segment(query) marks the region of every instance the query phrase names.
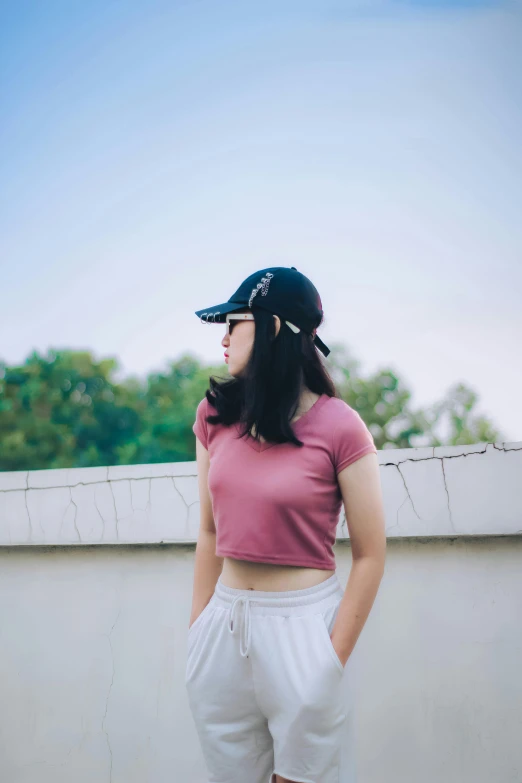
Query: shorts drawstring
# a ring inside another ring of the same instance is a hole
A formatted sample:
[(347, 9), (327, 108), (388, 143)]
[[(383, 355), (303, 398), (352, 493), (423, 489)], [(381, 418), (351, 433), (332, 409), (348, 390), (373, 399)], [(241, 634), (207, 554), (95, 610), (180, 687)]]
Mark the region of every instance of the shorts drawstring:
[[(240, 643), (239, 647), (240, 653), (243, 657), (247, 656), (250, 648), (251, 634), (251, 626), (250, 603), (252, 599), (243, 595), (237, 595), (233, 600), (229, 612), (228, 630), (233, 634), (235, 629), (234, 614), (236, 606), (239, 602), (243, 602), (244, 606), (244, 614), (243, 623), (240, 629)], [(244, 636), (246, 636), (246, 640), (244, 650), (242, 648), (242, 638), (241, 631), (244, 631)]]
[[(343, 592), (336, 574), (320, 583), (311, 587), (294, 590), (274, 591), (261, 591), (248, 588), (235, 588), (225, 585), (218, 579), (213, 597), (214, 606), (227, 610), (227, 625), (230, 633), (234, 634), (236, 630), (236, 625), (239, 625), (239, 649), (242, 657), (248, 657), (252, 647), (251, 616), (259, 612), (267, 616), (271, 613), (283, 615), (289, 614), (293, 608), (300, 608), (301, 614), (312, 613), (319, 611), (316, 607), (336, 594), (342, 596)], [(244, 609), (241, 617), (239, 603), (243, 604)]]

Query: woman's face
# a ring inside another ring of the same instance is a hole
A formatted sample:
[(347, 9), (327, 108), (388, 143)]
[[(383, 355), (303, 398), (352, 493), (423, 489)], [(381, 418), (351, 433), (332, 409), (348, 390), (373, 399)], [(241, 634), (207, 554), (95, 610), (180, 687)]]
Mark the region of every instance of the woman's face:
[[(247, 364), (250, 356), (254, 341), (255, 329), (255, 320), (249, 320), (241, 321), (232, 319), (230, 322), (230, 333), (225, 335), (220, 343), (225, 349), (225, 361), (228, 366), (229, 374), (235, 377), (239, 377)], [(276, 322), (275, 327), (275, 333), (278, 333), (280, 325), (280, 320), (278, 316), (274, 316)], [(250, 308), (245, 308), (235, 313), (247, 312), (251, 312)], [(226, 329), (225, 324), (222, 329)]]
[[(225, 361), (228, 366), (229, 374), (235, 377), (240, 376), (248, 362), (253, 345), (255, 330), (255, 324), (254, 320), (247, 320), (243, 321), (231, 319), (230, 324), (230, 333), (224, 335), (221, 344), (225, 349)], [(249, 308), (245, 308), (235, 312), (250, 312)], [(226, 329), (226, 325), (223, 325), (223, 329)]]

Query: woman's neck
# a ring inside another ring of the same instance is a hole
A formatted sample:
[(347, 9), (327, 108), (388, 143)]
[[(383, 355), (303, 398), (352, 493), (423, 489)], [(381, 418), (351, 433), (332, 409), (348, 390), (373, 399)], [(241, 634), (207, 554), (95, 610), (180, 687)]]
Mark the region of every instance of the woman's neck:
[[(296, 421), (310, 409), (317, 401), (321, 395), (310, 391), (308, 388), (302, 390), (299, 400), (298, 407), (292, 419), (290, 421), (290, 425)], [(252, 426), (251, 434), (255, 437), (255, 426)], [(261, 442), (265, 442), (264, 437), (260, 436)]]
[(310, 391), (308, 388), (302, 389), (301, 395), (299, 401), (298, 408), (294, 416), (289, 422), (292, 423), (306, 413), (315, 403), (318, 399), (320, 395)]

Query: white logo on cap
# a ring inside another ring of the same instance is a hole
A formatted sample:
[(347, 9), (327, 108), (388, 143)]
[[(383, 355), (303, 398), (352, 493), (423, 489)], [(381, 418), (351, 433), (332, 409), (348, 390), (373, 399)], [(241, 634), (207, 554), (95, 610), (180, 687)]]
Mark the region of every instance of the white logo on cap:
[(270, 280), (274, 275), (271, 273), (267, 272), (265, 277), (261, 277), (261, 282), (258, 283), (256, 287), (252, 289), (252, 292), (249, 299), (248, 306), (251, 307), (253, 299), (257, 294), (260, 289), (262, 289), (261, 293), (264, 297), (267, 293)]

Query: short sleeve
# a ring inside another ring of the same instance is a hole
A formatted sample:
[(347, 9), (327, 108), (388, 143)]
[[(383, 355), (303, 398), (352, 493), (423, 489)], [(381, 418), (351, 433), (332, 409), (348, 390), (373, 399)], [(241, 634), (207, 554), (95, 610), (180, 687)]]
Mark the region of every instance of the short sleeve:
[(343, 469), (368, 453), (377, 453), (372, 435), (360, 415), (352, 407), (345, 403), (340, 407), (335, 424), (333, 438), (333, 463), (337, 474)]
[(194, 433), (206, 449), (208, 449), (208, 425), (204, 418), (207, 416), (208, 404), (206, 397), (204, 397), (199, 404), (196, 411), (196, 418), (192, 428)]

